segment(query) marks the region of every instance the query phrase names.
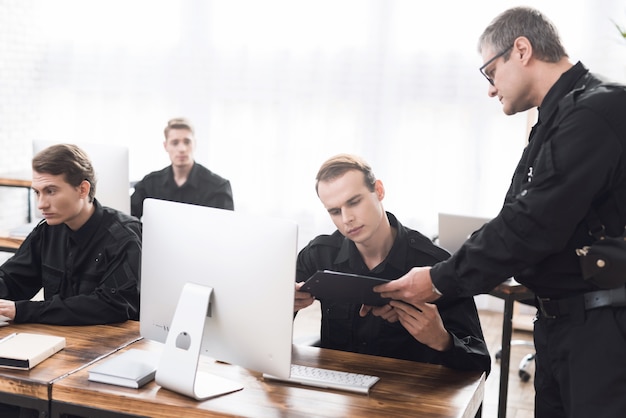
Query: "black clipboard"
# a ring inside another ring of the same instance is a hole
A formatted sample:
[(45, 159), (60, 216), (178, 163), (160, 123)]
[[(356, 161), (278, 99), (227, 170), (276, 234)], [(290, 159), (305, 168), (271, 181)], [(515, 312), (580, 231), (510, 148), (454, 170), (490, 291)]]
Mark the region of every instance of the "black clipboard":
[(389, 282), (390, 280), (355, 274), (326, 270), (315, 272), (298, 291), (306, 292), (318, 299), (336, 300), (348, 303), (358, 303), (373, 306), (381, 306), (388, 303), (390, 299), (381, 297), (379, 293), (373, 291), (372, 287)]

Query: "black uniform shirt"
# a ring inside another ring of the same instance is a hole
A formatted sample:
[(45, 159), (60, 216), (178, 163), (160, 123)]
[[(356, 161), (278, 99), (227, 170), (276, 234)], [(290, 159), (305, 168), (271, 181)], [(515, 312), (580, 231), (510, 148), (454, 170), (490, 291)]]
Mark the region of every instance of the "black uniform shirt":
[[(13, 322), (20, 323), (30, 322), (63, 325), (83, 325), (113, 323), (139, 319), (139, 275), (141, 259), (141, 224), (137, 219), (110, 208), (101, 206), (95, 199), (95, 212), (79, 230), (73, 231), (64, 224), (51, 226), (42, 221), (25, 240), (15, 254), (0, 267), (0, 298), (16, 301), (16, 316)], [(44, 301), (30, 301), (43, 286)]]
[[(370, 314), (363, 318), (359, 316), (360, 305), (321, 300), (322, 317), (321, 332), (321, 347), (443, 365), (459, 369), (489, 371), (491, 362), (482, 332), (475, 304), (471, 297), (437, 303), (445, 327), (453, 338), (453, 348), (442, 353), (420, 343), (398, 322), (392, 323)], [(331, 235), (321, 235), (310, 242), (298, 255), (296, 282), (304, 281), (318, 270), (327, 269), (388, 279), (397, 279), (415, 266), (431, 265), (446, 258), (450, 255), (444, 250), (434, 245), (429, 239), (418, 232), (402, 226), (391, 213), (387, 213), (390, 223), (398, 232), (392, 248), (386, 259), (372, 271), (368, 269), (354, 243), (336, 231)]]
[(591, 243), (593, 239), (588, 232), (586, 217), (593, 206), (610, 236), (622, 235), (626, 222), (626, 89), (622, 86), (604, 84), (581, 64), (577, 64), (564, 73), (547, 94), (539, 110), (538, 122), (531, 132), (529, 142), (516, 169), (503, 206), (498, 216), (470, 238), (455, 255), (448, 260), (433, 267), (431, 273), (434, 284), (445, 295), (469, 295), (487, 292), (501, 282), (513, 276), (541, 297), (560, 298), (596, 289), (593, 285), (583, 280), (578, 257), (575, 250)]
[(212, 172), (195, 161), (186, 182), (179, 187), (174, 180), (173, 170), (171, 165), (159, 171), (152, 172), (135, 184), (135, 190), (131, 198), (131, 214), (141, 219), (143, 212), (143, 201), (147, 198), (152, 198), (231, 210), (235, 209), (231, 186), (229, 181)]

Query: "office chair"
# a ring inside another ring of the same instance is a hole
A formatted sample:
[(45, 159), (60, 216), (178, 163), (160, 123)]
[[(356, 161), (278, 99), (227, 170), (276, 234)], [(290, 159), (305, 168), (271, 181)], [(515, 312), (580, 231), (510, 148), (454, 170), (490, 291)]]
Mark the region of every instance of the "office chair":
[[(533, 352), (525, 355), (520, 362), (518, 369), (518, 375), (520, 379), (524, 382), (528, 382), (531, 376), (530, 369), (533, 361), (534, 361), (536, 354), (534, 351), (534, 346), (533, 342), (524, 340), (511, 340), (510, 344), (511, 347), (516, 346), (525, 346), (533, 348)], [(500, 360), (501, 356), (501, 349), (499, 349), (495, 355), (496, 360)]]

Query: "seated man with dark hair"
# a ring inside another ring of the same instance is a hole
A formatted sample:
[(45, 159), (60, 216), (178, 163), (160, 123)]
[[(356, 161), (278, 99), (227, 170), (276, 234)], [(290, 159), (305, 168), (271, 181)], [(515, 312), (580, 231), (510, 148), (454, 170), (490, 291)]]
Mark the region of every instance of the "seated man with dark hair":
[[(104, 207), (95, 199), (96, 185), (95, 172), (87, 155), (75, 145), (59, 144), (46, 148), (35, 156), (32, 163), (33, 173), (32, 188), (36, 195), (37, 205), (44, 218), (28, 236), (15, 254), (0, 267), (0, 314), (17, 323), (31, 322), (64, 325), (84, 325), (122, 322), (130, 319), (137, 320), (139, 315), (139, 275), (141, 255), (141, 225), (137, 219), (112, 208)], [(43, 288), (43, 301), (30, 300)]]
[[(95, 199), (96, 181), (94, 169), (87, 155), (75, 145), (60, 144), (48, 147), (34, 156), (32, 163), (33, 174), (32, 187), (36, 195), (37, 205), (44, 218), (27, 237), (16, 253), (0, 267), (0, 313), (15, 323), (40, 323), (62, 325), (90, 325), (122, 322), (139, 319), (139, 277), (141, 257), (141, 224), (137, 219), (112, 208), (104, 207)], [(22, 410), (18, 407), (0, 404), (0, 417), (37, 416), (36, 411)], [(43, 288), (43, 301), (31, 299)]]

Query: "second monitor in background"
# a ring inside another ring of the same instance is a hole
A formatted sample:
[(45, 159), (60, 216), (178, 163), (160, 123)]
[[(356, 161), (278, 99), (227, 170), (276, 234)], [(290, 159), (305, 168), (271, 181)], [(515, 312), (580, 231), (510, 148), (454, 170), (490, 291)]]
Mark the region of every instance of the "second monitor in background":
[(489, 222), (491, 218), (443, 213), (439, 213), (438, 218), (439, 225), (438, 244), (452, 254), (456, 252), (470, 236), (474, 232), (481, 228), (485, 224)]

